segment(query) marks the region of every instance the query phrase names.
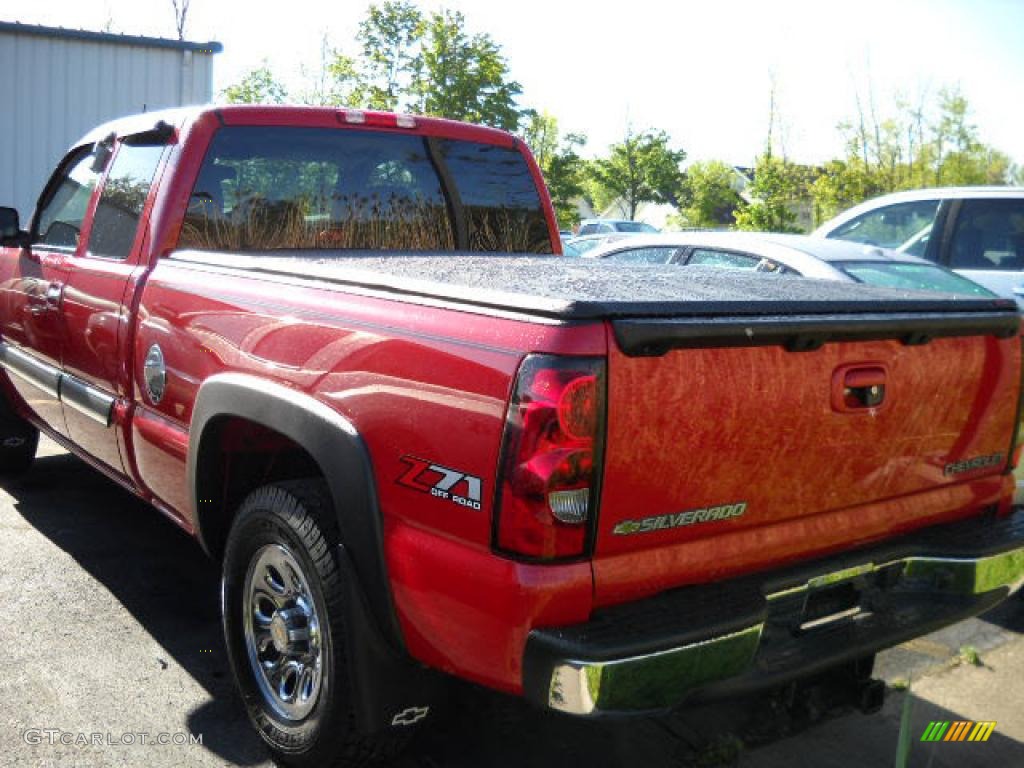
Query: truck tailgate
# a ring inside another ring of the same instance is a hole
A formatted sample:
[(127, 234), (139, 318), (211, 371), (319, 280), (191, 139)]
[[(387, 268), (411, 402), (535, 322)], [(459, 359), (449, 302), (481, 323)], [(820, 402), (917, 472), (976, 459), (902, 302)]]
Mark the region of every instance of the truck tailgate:
[(610, 324), (606, 463), (594, 558), (597, 604), (612, 603), (662, 589), (777, 565), (787, 560), (851, 546), (900, 531), (977, 512), (1003, 495), (1005, 466), (1017, 417), (1021, 369), (1020, 342), (1008, 320), (946, 316), (921, 317), (782, 321), (772, 326), (756, 321), (617, 321)]

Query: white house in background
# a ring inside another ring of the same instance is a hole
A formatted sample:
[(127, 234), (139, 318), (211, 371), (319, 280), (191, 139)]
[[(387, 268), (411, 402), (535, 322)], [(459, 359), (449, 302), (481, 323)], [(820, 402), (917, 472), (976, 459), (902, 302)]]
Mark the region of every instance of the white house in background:
[(211, 102), (213, 56), (223, 50), (219, 42), (202, 43), (0, 22), (0, 195), (0, 206), (16, 206), (26, 226), (34, 208), (36, 199), (54, 167), (72, 143), (95, 126), (116, 117), (132, 113)]

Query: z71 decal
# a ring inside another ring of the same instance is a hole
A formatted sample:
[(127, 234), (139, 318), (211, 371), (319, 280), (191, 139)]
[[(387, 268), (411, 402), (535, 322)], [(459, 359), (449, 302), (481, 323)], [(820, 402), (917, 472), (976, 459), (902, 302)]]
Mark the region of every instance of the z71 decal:
[(411, 488), (474, 510), (481, 510), (482, 482), (480, 478), (458, 471), (430, 461), (411, 456), (403, 456), (400, 460), (409, 467), (396, 481), (406, 487)]

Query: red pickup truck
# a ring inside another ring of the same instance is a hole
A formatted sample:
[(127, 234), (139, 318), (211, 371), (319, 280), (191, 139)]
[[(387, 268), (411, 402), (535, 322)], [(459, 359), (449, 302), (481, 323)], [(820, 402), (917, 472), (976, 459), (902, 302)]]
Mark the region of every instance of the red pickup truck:
[(79, 141), (55, 169), (26, 232), (12, 209), (0, 209), (0, 458), (5, 474), (28, 470), (42, 432), (169, 517), (223, 564), (223, 617), (227, 649), (250, 718), (279, 761), (289, 765), (354, 765), (393, 749), (444, 702), (447, 673), (580, 717), (645, 711), (777, 685), (817, 671), (870, 658), (876, 651), (989, 608), (1018, 588), (1024, 575), (1024, 516), (1011, 511), (1021, 392), (1019, 321), (1014, 303), (695, 268), (589, 263), (563, 257), (545, 186), (527, 149), (507, 133), (441, 120), (351, 110), (227, 107), (144, 114), (105, 124)]

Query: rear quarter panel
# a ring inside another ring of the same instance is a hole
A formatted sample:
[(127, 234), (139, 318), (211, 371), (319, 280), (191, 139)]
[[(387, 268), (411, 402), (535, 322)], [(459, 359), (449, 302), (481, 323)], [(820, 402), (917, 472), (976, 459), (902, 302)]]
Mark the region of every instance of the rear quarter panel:
[[(141, 302), (134, 352), (136, 382), (142, 380), (141, 365), (151, 344), (161, 345), (167, 368), (167, 391), (157, 406), (138, 388), (132, 440), (139, 482), (191, 525), (195, 523), (184, 478), (192, 407), (203, 380), (220, 372), (246, 373), (299, 390), (334, 408), (357, 428), (370, 452), (384, 526), (386, 563), (408, 650), (423, 661), (511, 691), (519, 686), (519, 660), (529, 627), (585, 620), (589, 611), (593, 584), (589, 562), (554, 568), (524, 566), (493, 556), (490, 547), (494, 481), (510, 385), (523, 355), (532, 351), (603, 355), (605, 336), (602, 325), (571, 327), (475, 314), (329, 290), (297, 280), (271, 281), (176, 260), (162, 259), (149, 278)], [(469, 509), (397, 482), (408, 471), (407, 455), (436, 463), (482, 479), (481, 510)], [(551, 600), (556, 590), (570, 599)]]

